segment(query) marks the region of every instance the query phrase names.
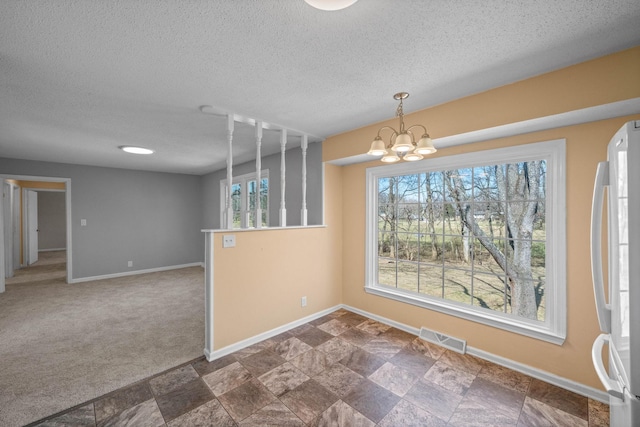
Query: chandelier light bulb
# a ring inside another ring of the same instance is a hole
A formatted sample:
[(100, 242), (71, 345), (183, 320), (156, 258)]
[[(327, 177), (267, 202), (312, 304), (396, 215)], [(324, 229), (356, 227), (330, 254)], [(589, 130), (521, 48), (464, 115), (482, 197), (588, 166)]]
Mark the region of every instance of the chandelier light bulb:
[(381, 158), (381, 161), (387, 163), (394, 163), (400, 161), (400, 158), (395, 152), (391, 151), (391, 152), (387, 154)]
[(433, 144), (431, 139), (428, 134), (424, 134), (418, 142), (414, 152), (424, 155), (435, 153), (437, 151)]
[(387, 154), (387, 152), (384, 141), (378, 136), (374, 140), (371, 145), (369, 152), (367, 154), (375, 156), (379, 156)]
[(403, 160), (408, 161), (416, 161), (421, 160), (424, 158), (421, 154), (414, 152), (410, 153), (409, 153), (403, 156)]
[(406, 133), (402, 133), (397, 136), (394, 144), (391, 150), (398, 152), (408, 152), (413, 150), (414, 148), (412, 141), (412, 139), (410, 135)]

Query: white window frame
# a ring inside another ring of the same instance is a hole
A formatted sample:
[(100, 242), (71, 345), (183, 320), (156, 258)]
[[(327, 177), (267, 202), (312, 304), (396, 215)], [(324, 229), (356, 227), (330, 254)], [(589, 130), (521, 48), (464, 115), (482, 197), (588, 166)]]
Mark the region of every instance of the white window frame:
[[(566, 332), (566, 143), (564, 139), (555, 140), (429, 159), (417, 162), (407, 162), (367, 168), (366, 173), (366, 209), (365, 292), (422, 307), (560, 345), (565, 341)], [(494, 311), (379, 284), (378, 279), (378, 178), (474, 167), (545, 159), (547, 168), (546, 213), (546, 252), (545, 321), (541, 322), (517, 317), (510, 314)]]
[[(232, 184), (241, 184), (241, 210), (240, 208), (241, 224), (240, 229), (245, 229), (249, 228), (248, 219), (248, 214), (253, 213), (249, 208), (249, 182), (254, 181), (257, 173), (254, 172), (232, 177)], [(226, 228), (226, 223), (224, 223), (226, 204), (226, 195), (227, 179), (225, 179), (220, 181), (220, 228)], [(269, 203), (271, 186), (268, 184), (267, 191), (266, 225), (269, 225)], [(269, 169), (265, 169), (261, 171), (261, 180), (265, 179), (269, 180)]]

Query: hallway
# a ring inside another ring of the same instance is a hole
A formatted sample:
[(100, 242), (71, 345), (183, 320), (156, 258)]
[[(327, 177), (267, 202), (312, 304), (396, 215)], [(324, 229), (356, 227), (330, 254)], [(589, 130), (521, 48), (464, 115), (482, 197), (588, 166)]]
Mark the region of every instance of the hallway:
[(38, 257), (38, 261), (31, 265), (15, 270), (14, 276), (5, 280), (6, 285), (11, 285), (33, 283), (38, 283), (44, 281), (49, 281), (53, 283), (65, 283), (66, 279), (66, 250), (60, 250), (58, 251), (49, 251), (39, 252)]

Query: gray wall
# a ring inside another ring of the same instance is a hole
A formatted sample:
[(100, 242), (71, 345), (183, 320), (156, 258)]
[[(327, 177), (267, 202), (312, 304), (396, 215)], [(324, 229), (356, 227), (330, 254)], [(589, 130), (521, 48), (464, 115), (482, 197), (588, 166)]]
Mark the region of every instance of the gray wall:
[[(202, 214), (201, 180), (199, 176), (148, 172), (0, 158), (0, 174), (71, 178), (73, 279), (191, 263), (203, 261), (204, 240), (201, 232)], [(87, 219), (87, 226), (80, 227), (80, 219)], [(133, 268), (126, 267), (129, 260), (133, 260)]]
[(55, 191), (37, 191), (38, 195), (38, 250), (59, 249), (66, 248), (66, 223), (65, 192)]
[[(322, 225), (323, 208), (322, 143), (309, 143), (307, 151), (307, 199), (308, 225)], [(294, 148), (286, 151), (285, 155), (286, 177), (285, 199), (287, 212), (287, 226), (300, 225), (300, 212), (302, 204), (302, 153), (300, 148)], [(206, 175), (202, 176), (202, 206), (203, 228), (214, 229), (220, 229), (220, 181), (226, 180), (226, 168)], [(269, 169), (269, 226), (275, 227), (279, 225), (280, 192), (280, 153), (262, 158), (262, 169)], [(238, 176), (255, 172), (255, 160), (242, 164), (233, 166), (233, 175)]]

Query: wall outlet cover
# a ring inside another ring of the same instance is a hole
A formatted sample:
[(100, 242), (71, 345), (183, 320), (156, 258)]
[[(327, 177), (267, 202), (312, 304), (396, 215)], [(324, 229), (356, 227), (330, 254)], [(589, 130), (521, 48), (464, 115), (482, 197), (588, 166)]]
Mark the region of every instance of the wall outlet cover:
[(234, 234), (230, 234), (228, 235), (223, 235), (223, 248), (228, 248), (235, 247), (236, 242), (235, 241), (235, 236)]

